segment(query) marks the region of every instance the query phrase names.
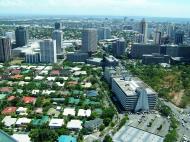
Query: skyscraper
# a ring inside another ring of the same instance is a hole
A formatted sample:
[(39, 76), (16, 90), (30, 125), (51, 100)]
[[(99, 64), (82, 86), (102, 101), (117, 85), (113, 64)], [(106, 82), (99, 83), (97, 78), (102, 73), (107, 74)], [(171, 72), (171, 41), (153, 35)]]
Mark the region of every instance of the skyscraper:
[(18, 27), (17, 27), (15, 32), (16, 40), (16, 45), (17, 47), (21, 47), (27, 45), (28, 41), (28, 32), (26, 28), (24, 27), (20, 27), (22, 26)]
[(56, 41), (51, 39), (46, 39), (42, 41), (40, 41), (40, 61), (43, 63), (55, 63), (57, 62), (56, 47)]
[(84, 29), (82, 35), (82, 52), (91, 53), (96, 51), (97, 49), (97, 30), (93, 29)]
[(125, 52), (125, 40), (123, 39), (119, 39), (121, 40), (118, 40), (113, 43), (112, 44), (112, 51), (114, 56), (117, 57), (121, 57)]
[(154, 38), (154, 43), (159, 45), (160, 43), (161, 45), (161, 32), (157, 30), (156, 30)]
[(103, 27), (99, 29), (98, 30), (98, 40), (110, 39), (111, 37), (111, 29), (109, 28)]
[(56, 50), (57, 54), (61, 54), (62, 53), (62, 49), (63, 41), (62, 43), (63, 37), (63, 32), (60, 30), (54, 30), (52, 34), (52, 39), (55, 40), (56, 40)]
[(146, 21), (144, 20), (146, 19), (142, 19), (141, 23), (140, 21), (140, 26), (139, 31), (142, 35), (143, 34), (144, 38), (144, 42), (146, 45), (147, 41), (147, 33), (148, 25)]
[(15, 32), (14, 32), (10, 31), (12, 32), (7, 32), (5, 33), (5, 37), (9, 38), (11, 41), (12, 43), (15, 39)]
[(55, 29), (58, 30), (62, 29), (62, 23), (58, 22), (56, 22), (55, 25)]
[(184, 32), (182, 31), (177, 31), (175, 34), (175, 44), (179, 44), (177, 45), (182, 44), (183, 44), (184, 38)]
[(10, 60), (11, 56), (11, 40), (9, 38), (1, 37), (0, 38), (0, 62), (5, 62)]

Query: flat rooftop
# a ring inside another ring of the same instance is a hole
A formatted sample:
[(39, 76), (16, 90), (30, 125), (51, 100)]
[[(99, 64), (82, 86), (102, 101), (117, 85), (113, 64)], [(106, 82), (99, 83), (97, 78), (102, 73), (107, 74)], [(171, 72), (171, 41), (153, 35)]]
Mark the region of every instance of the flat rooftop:
[(164, 140), (164, 138), (154, 134), (147, 132), (144, 131), (127, 125), (126, 125), (120, 129), (114, 136), (113, 138), (113, 142), (163, 142)]
[(122, 91), (126, 93), (127, 96), (131, 96), (136, 95), (138, 94), (135, 92), (137, 88), (144, 88), (146, 90), (147, 94), (157, 94), (156, 92), (141, 80), (140, 79), (135, 77), (131, 77), (130, 79), (126, 80), (125, 80), (121, 77), (117, 77), (112, 79), (119, 85), (122, 90)]

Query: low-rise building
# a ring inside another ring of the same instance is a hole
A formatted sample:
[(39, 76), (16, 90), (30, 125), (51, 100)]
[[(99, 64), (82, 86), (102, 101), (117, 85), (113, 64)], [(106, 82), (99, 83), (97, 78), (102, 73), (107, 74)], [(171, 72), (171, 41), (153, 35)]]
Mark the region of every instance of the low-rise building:
[(64, 119), (51, 119), (49, 125), (50, 128), (54, 129), (55, 128), (59, 128), (63, 126), (64, 124)]
[(15, 125), (17, 118), (13, 118), (10, 116), (5, 116), (3, 120), (2, 119), (2, 124), (3, 122), (5, 126), (10, 127), (14, 125)]
[(72, 120), (67, 123), (67, 128), (70, 129), (75, 129), (73, 130), (78, 129), (82, 129), (82, 121), (78, 120)]
[(74, 108), (65, 108), (63, 114), (65, 116), (72, 115), (70, 116), (75, 116), (76, 113)]
[(167, 63), (169, 64), (170, 62), (170, 56), (166, 55), (162, 55), (157, 53), (152, 53), (154, 54), (144, 54), (142, 57), (142, 63), (144, 64), (148, 64), (146, 65), (150, 64), (154, 64)]
[(21, 107), (19, 107), (16, 111), (17, 114), (20, 115), (28, 115), (27, 110), (27, 108)]
[(79, 109), (78, 114), (78, 116), (86, 117), (90, 117), (91, 115), (91, 110), (90, 109), (86, 110), (82, 109)]
[(86, 61), (89, 57), (88, 53), (83, 53), (79, 52), (73, 53), (75, 52), (71, 52), (67, 54), (67, 60), (73, 62), (86, 62)]
[(16, 140), (18, 141), (16, 142), (31, 142), (31, 140), (28, 134), (13, 134), (12, 137), (13, 138)]
[(23, 117), (25, 118), (20, 118), (16, 121), (16, 125), (19, 126), (24, 126), (28, 125), (31, 121), (32, 120), (27, 118)]
[(102, 124), (103, 126), (103, 120), (99, 118), (89, 121), (86, 121), (84, 125), (85, 128), (90, 130), (94, 130), (93, 131), (98, 129)]

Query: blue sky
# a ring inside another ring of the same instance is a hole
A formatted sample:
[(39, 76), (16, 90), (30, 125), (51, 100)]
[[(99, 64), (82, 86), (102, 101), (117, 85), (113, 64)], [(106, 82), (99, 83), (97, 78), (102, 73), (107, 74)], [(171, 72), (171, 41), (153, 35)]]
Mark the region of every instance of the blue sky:
[(103, 15), (124, 16), (142, 16), (165, 17), (175, 17), (190, 18), (190, 0), (0, 0), (0, 14), (38, 14), (42, 15), (46, 14), (57, 15)]

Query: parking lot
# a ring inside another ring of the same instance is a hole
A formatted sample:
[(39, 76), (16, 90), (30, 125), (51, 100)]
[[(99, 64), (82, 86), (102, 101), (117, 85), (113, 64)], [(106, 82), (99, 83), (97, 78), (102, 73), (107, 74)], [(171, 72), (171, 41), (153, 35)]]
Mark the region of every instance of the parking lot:
[(158, 135), (162, 137), (163, 137), (168, 133), (170, 124), (167, 118), (162, 117), (162, 116), (157, 113), (151, 114), (130, 114), (129, 117), (129, 126), (131, 126), (145, 131), (148, 132)]

